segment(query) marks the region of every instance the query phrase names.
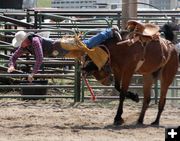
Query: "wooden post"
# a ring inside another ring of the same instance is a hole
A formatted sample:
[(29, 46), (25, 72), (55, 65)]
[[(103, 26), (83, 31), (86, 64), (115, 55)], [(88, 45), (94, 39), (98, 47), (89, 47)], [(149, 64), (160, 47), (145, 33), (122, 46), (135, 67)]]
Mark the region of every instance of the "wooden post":
[(128, 20), (132, 19), (136, 19), (137, 17), (137, 0), (122, 0), (122, 29), (125, 29), (126, 25)]
[(137, 0), (129, 0), (130, 4), (129, 5), (129, 18), (132, 19), (136, 20), (137, 18)]
[(129, 0), (122, 0), (122, 29), (125, 29), (127, 21), (128, 21), (129, 17)]

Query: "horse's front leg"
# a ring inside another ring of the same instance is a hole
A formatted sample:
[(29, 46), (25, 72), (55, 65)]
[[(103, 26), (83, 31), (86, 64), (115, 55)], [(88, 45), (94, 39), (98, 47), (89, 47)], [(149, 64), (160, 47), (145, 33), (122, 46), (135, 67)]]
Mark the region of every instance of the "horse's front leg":
[[(124, 123), (124, 121), (122, 117), (123, 111), (123, 103), (125, 99), (125, 92), (121, 90), (120, 93), (120, 98), (119, 96), (120, 100), (119, 101), (119, 105), (116, 115), (114, 119), (114, 125), (120, 125)], [(117, 85), (115, 82), (115, 87), (116, 89)], [(117, 87), (121, 87), (120, 86), (118, 83), (119, 86)]]
[(120, 81), (116, 79), (115, 80), (115, 87), (120, 93), (119, 105), (116, 116), (115, 115), (114, 121), (114, 125), (120, 125), (124, 123), (124, 121), (122, 117), (123, 111), (123, 105), (127, 92), (128, 87), (130, 82), (130, 78), (128, 79), (125, 80), (127, 81), (122, 81), (122, 89), (120, 89)]

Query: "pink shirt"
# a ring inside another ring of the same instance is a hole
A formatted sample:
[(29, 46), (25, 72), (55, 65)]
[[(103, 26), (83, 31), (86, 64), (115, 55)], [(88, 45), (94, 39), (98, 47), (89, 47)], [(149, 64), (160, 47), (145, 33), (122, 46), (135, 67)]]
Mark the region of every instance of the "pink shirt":
[[(32, 40), (32, 46), (34, 51), (32, 51), (32, 54), (35, 55), (35, 59), (36, 61), (34, 65), (32, 73), (36, 74), (40, 68), (41, 65), (43, 60), (43, 50), (40, 39), (39, 37), (33, 37)], [(27, 49), (25, 48), (19, 47), (14, 53), (11, 57), (10, 59), (9, 66), (15, 66), (16, 62), (17, 59), (27, 51)]]

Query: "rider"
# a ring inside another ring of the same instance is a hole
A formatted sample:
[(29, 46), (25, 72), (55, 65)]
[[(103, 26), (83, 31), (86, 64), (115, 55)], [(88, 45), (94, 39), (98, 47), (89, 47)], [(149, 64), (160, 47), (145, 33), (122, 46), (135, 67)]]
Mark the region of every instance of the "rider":
[[(42, 63), (43, 57), (46, 56), (54, 56), (58, 54), (58, 55), (64, 56), (68, 51), (64, 49), (60, 46), (60, 40), (55, 40), (55, 41), (48, 38), (44, 38), (38, 35), (29, 33), (25, 33), (24, 31), (20, 31), (15, 34), (15, 38), (12, 40), (12, 44), (14, 47), (18, 47), (16, 51), (14, 53), (10, 58), (9, 63), (8, 73), (15, 71), (16, 60), (23, 54), (27, 52), (28, 52), (34, 55), (35, 57), (36, 63), (35, 61), (34, 67), (32, 72), (28, 77), (28, 81), (31, 82), (32, 82), (34, 74), (36, 74), (38, 71)], [(118, 40), (122, 40), (121, 39), (118, 33), (118, 29), (116, 28), (109, 28), (101, 32), (87, 40), (85, 40), (81, 41), (89, 48), (91, 48), (95, 46), (100, 44), (106, 40), (115, 36)], [(134, 101), (138, 102), (140, 100), (139, 99), (138, 95), (131, 92), (128, 92), (126, 96)]]
[[(14, 53), (10, 58), (9, 63), (8, 73), (15, 71), (16, 60), (23, 54), (28, 52), (33, 55), (34, 55), (36, 61), (34, 65), (34, 67), (31, 74), (28, 77), (28, 81), (31, 82), (32, 82), (34, 74), (36, 74), (38, 71), (42, 63), (43, 57), (46, 56), (54, 56), (59, 55), (64, 56), (68, 51), (60, 47), (60, 40), (53, 40), (48, 38), (44, 38), (38, 35), (30, 33), (27, 33), (23, 31), (20, 31), (15, 34), (15, 38), (12, 40), (12, 44), (14, 47), (18, 47), (16, 51)], [(114, 37), (114, 36), (119, 37), (117, 31), (119, 30), (116, 28), (109, 28), (101, 32), (87, 40), (83, 40), (82, 42), (89, 48), (96, 47), (94, 46), (98, 45), (108, 39)]]

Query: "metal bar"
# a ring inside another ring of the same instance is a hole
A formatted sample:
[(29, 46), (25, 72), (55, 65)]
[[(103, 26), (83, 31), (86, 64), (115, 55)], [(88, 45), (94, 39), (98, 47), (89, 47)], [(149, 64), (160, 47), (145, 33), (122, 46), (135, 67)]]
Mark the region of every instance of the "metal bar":
[[(85, 90), (85, 86), (84, 79), (82, 79), (81, 87), (82, 93), (81, 91), (82, 97), (81, 98), (81, 102), (84, 102), (84, 98)], [(86, 88), (87, 88), (87, 87), (86, 86)]]
[(8, 45), (1, 45), (0, 48), (0, 50), (9, 50), (10, 51), (14, 49), (14, 48)]
[(80, 102), (81, 92), (81, 74), (80, 67), (80, 63), (77, 59), (76, 61), (75, 68), (75, 83), (74, 81), (75, 85), (74, 83), (75, 97), (74, 95), (75, 99), (75, 102)]
[[(44, 77), (42, 78), (47, 77), (70, 77), (68, 76), (74, 77), (74, 75), (57, 74), (53, 75), (54, 74), (37, 74), (33, 77)], [(115, 87), (113, 86), (92, 86), (93, 89), (112, 89)], [(29, 75), (27, 74), (10, 74), (6, 76), (21, 77), (26, 77)], [(0, 88), (7, 87), (7, 88), (16, 87), (16, 88), (19, 86), (15, 85), (0, 85)], [(142, 86), (131, 86), (128, 88), (133, 89), (141, 89), (144, 87)], [(170, 86), (169, 89), (180, 89), (180, 86)], [(49, 85), (49, 87), (61, 87), (58, 85)], [(41, 85), (33, 85), (31, 86), (38, 87), (43, 86)], [(0, 77), (5, 76), (7, 75), (1, 74), (0, 73)], [(85, 86), (83, 87), (87, 89), (87, 86)], [(30, 86), (32, 85), (29, 85), (26, 87)], [(160, 89), (160, 87), (157, 88)], [(66, 86), (65, 84), (64, 86)]]
[(0, 40), (0, 43), (3, 44), (10, 46), (12, 46), (11, 43), (10, 43)]
[(0, 53), (0, 58), (7, 59), (9, 60), (10, 56), (9, 56), (5, 54)]
[(54, 14), (40, 13), (38, 13), (38, 16), (45, 16), (51, 18), (55, 18), (57, 21), (57, 19), (62, 20), (68, 20), (75, 21), (76, 19), (75, 18), (71, 18), (66, 16), (62, 16)]
[[(9, 67), (7, 67), (0, 65), (0, 70), (6, 72), (7, 72), (8, 68)], [(15, 70), (14, 73), (23, 73), (23, 71), (17, 70)], [(1, 71), (1, 73), (2, 73), (2, 72)]]
[(26, 23), (22, 22), (19, 20), (12, 18), (6, 16), (0, 15), (0, 21), (2, 21), (14, 23), (21, 26), (26, 27), (33, 27), (35, 26), (29, 23)]
[[(119, 100), (119, 96), (96, 96), (96, 99), (115, 99)], [(168, 97), (165, 99), (170, 100), (180, 100), (180, 97)], [(83, 98), (87, 99), (91, 99), (91, 96), (86, 96)], [(151, 97), (151, 100), (155, 100), (155, 97)], [(141, 99), (145, 99), (143, 97), (139, 97)], [(157, 98), (160, 99), (160, 97)]]
[[(56, 32), (69, 32), (75, 34), (75, 32), (71, 29), (67, 29), (63, 28), (65, 29), (62, 28), (60, 29), (23, 29), (23, 31), (28, 32), (41, 32), (45, 31)], [(22, 29), (0, 29), (0, 32), (15, 32), (22, 31)], [(48, 25), (47, 28), (49, 28)]]
[[(90, 86), (94, 89), (113, 89), (115, 87), (113, 86)], [(141, 89), (144, 87), (142, 86), (134, 86), (136, 87), (132, 86), (132, 88), (136, 88)], [(87, 89), (87, 86), (85, 86), (83, 87)]]
[[(0, 98), (75, 98), (72, 96), (56, 95), (55, 95), (0, 95)], [(96, 99), (106, 99), (119, 100), (119, 96), (96, 96)], [(165, 99), (170, 100), (180, 100), (180, 97), (168, 97)], [(86, 96), (83, 98), (87, 99), (91, 99), (91, 96)], [(151, 100), (153, 100), (156, 98), (152, 97), (151, 96)], [(140, 99), (144, 99), (143, 97), (139, 97)], [(159, 97), (158, 98), (159, 100)]]
[[(52, 77), (56, 78), (63, 77), (73, 77), (76, 75), (72, 74), (36, 74), (35, 73), (34, 78), (41, 77), (45, 78), (48, 77), (46, 78)], [(20, 77), (22, 78), (23, 77), (28, 77), (29, 74), (10, 74), (6, 73), (8, 74), (0, 74), (0, 77), (17, 77), (15, 78)]]
[(41, 99), (46, 98), (75, 98), (72, 96), (58, 95), (0, 95), (0, 98), (43, 98)]
[[(90, 86), (94, 89), (112, 89), (115, 87), (113, 86)], [(130, 85), (129, 88), (132, 89), (141, 89), (144, 87), (142, 86), (134, 86)], [(170, 86), (169, 89), (180, 89), (180, 86)], [(160, 86), (159, 86), (156, 88), (160, 89)], [(153, 88), (156, 86), (154, 85), (155, 86), (151, 88)], [(85, 88), (87, 89), (86, 85)]]
[[(75, 64), (75, 62), (70, 60), (43, 60), (44, 65), (45, 64), (50, 64), (48, 63), (53, 64), (67, 64), (67, 65), (71, 64)], [(25, 64), (33, 64), (37, 61), (33, 60), (28, 60), (22, 59), (24, 60), (17, 60), (16, 63)], [(9, 63), (9, 60), (0, 60), (0, 63)]]
[(3, 88), (74, 88), (74, 85), (32, 85), (29, 83), (30, 84), (18, 85), (0, 85), (0, 89)]
[(38, 27), (38, 17), (37, 13), (39, 12), (35, 11), (34, 14), (34, 22), (35, 20), (34, 24), (34, 28), (37, 29)]

